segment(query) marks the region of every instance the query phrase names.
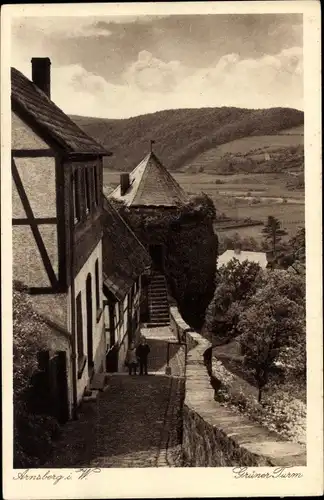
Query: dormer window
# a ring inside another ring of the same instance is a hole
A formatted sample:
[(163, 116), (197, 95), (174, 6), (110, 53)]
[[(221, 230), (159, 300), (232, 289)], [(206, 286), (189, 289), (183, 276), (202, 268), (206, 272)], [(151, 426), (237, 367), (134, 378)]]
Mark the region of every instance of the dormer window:
[(72, 175), (72, 189), (74, 213), (74, 223), (77, 224), (78, 222), (86, 220), (91, 212), (96, 212), (96, 207), (98, 207), (100, 199), (99, 196), (99, 184), (97, 167), (96, 165), (86, 166), (80, 166), (75, 167), (74, 173)]

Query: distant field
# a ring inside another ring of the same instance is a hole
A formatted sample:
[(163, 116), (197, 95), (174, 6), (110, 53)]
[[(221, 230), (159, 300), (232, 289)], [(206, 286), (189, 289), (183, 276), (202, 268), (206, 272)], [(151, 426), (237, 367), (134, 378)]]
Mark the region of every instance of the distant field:
[[(292, 235), (299, 225), (304, 225), (305, 217), (303, 200), (305, 194), (301, 191), (290, 192), (284, 185), (289, 175), (281, 174), (239, 174), (228, 176), (205, 174), (174, 173), (173, 175), (186, 192), (195, 193), (205, 192), (212, 198), (219, 214), (223, 212), (229, 217), (237, 219), (252, 218), (250, 219), (265, 221), (270, 214), (276, 217), (281, 221), (283, 227)], [(279, 196), (291, 199), (296, 198), (296, 203), (275, 203), (268, 201), (252, 205), (245, 200), (238, 200), (234, 197), (240, 195), (248, 193), (255, 197), (266, 196)], [(260, 242), (262, 226), (250, 226), (223, 230), (218, 230), (220, 234), (230, 235), (238, 232), (242, 237), (251, 236)], [(104, 171), (104, 183), (116, 188), (119, 183), (120, 173)], [(221, 195), (223, 191), (230, 192), (230, 195)], [(222, 184), (216, 184), (215, 180), (221, 180)]]
[(304, 139), (303, 135), (294, 135), (285, 133), (283, 134), (264, 136), (247, 137), (226, 143), (206, 152), (220, 157), (227, 153), (247, 153), (251, 150), (256, 149), (267, 149), (267, 151), (281, 147), (288, 147), (302, 145), (304, 144)]
[(253, 195), (279, 196), (303, 198), (305, 194), (301, 191), (289, 191), (286, 186), (286, 182), (290, 178), (290, 174), (282, 174), (278, 173), (270, 174), (245, 174), (223, 175), (217, 175), (205, 173), (174, 173), (173, 175), (182, 187), (188, 192), (195, 192), (199, 191), (210, 192), (215, 196), (222, 191), (233, 191), (233, 194), (240, 192), (250, 193)]
[(284, 130), (280, 132), (278, 132), (278, 134), (283, 135), (304, 135), (304, 125), (298, 125), (300, 126), (293, 127), (289, 129)]
[[(297, 146), (304, 146), (303, 126), (289, 129), (275, 135), (255, 136), (250, 136), (234, 140), (207, 150), (197, 156), (192, 160), (184, 165), (180, 170), (183, 172), (190, 171), (197, 171), (202, 168), (206, 171), (211, 172), (215, 169), (218, 163), (226, 154), (236, 155), (247, 155), (251, 158), (257, 159), (258, 156), (262, 157), (266, 153), (270, 153), (278, 149), (289, 148)], [(253, 150), (258, 150), (258, 155), (253, 154)]]
[[(202, 191), (209, 195), (213, 200), (218, 213), (224, 212), (228, 217), (238, 219), (250, 218), (254, 220), (266, 221), (268, 216), (272, 215), (280, 220), (283, 228), (285, 228), (289, 234), (294, 234), (298, 226), (303, 226), (305, 222), (304, 204), (300, 202), (304, 200), (304, 193), (301, 191), (290, 192), (285, 186), (287, 176), (283, 174), (251, 174), (227, 176), (215, 176), (207, 174), (182, 174), (178, 173), (173, 175), (185, 190), (193, 193)], [(296, 197), (296, 203), (274, 203), (269, 200), (253, 205), (249, 204), (246, 200), (238, 200), (234, 197), (240, 195), (244, 191), (256, 197), (265, 196), (280, 196), (292, 199)], [(258, 241), (261, 241), (261, 226), (251, 226), (245, 227), (229, 229), (218, 231), (222, 234), (231, 235), (237, 232), (243, 237), (250, 236), (254, 238)], [(225, 184), (215, 184), (215, 180), (221, 178)], [(230, 192), (232, 195), (220, 195), (222, 191)]]
[(103, 184), (110, 185), (111, 187), (115, 187), (119, 184), (120, 180), (120, 172), (112, 171), (110, 171), (104, 168), (103, 171)]

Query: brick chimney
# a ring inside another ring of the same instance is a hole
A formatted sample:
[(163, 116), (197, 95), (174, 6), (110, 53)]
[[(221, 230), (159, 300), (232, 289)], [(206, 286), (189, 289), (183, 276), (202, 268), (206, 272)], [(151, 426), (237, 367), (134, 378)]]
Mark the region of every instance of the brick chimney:
[(129, 188), (130, 186), (130, 177), (129, 173), (124, 173), (120, 175), (120, 184), (121, 196), (124, 196)]
[(51, 60), (47, 57), (42, 58), (40, 57), (35, 57), (31, 59), (32, 67), (32, 80), (34, 84), (38, 86), (38, 88), (42, 90), (50, 99), (51, 97)]

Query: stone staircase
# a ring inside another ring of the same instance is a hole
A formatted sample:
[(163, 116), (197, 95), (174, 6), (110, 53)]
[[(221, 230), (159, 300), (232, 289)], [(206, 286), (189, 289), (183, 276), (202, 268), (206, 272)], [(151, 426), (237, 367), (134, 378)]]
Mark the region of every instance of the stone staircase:
[(150, 317), (149, 326), (157, 326), (168, 325), (170, 324), (169, 307), (166, 280), (163, 275), (158, 273), (154, 273), (152, 277), (150, 282), (148, 291), (149, 307), (149, 311)]

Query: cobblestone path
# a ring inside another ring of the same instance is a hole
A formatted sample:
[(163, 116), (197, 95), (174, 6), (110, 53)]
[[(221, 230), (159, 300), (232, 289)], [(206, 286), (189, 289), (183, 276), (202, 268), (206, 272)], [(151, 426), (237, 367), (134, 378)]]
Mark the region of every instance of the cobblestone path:
[(156, 339), (148, 338), (153, 356), (150, 361), (151, 374), (147, 376), (130, 376), (126, 374), (111, 374), (106, 390), (99, 394), (98, 401), (82, 404), (78, 421), (68, 422), (63, 428), (62, 436), (55, 446), (54, 456), (45, 466), (52, 467), (77, 467), (81, 466), (106, 468), (111, 467), (174, 467), (181, 466), (181, 420), (180, 410), (183, 394), (184, 385), (182, 352), (177, 349), (170, 363), (174, 377), (167, 377), (164, 372), (166, 342), (154, 344), (160, 340), (157, 335)]

